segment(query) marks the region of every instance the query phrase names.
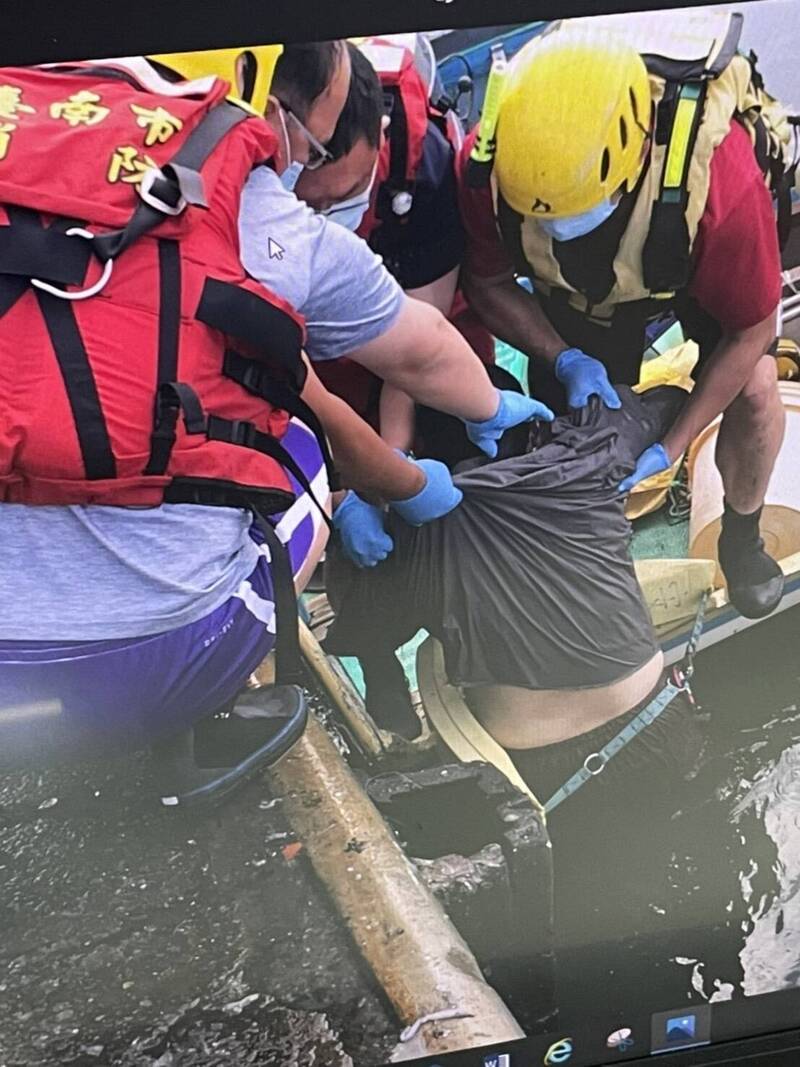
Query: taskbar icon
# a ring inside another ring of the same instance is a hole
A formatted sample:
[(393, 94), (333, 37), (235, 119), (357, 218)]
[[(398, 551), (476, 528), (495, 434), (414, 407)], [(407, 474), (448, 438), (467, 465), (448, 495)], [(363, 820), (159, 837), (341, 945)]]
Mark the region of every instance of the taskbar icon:
[(622, 1027), (609, 1034), (606, 1041), (606, 1047), (619, 1053), (627, 1053), (635, 1046), (635, 1042), (631, 1028), (627, 1027)]
[(484, 1056), (483, 1063), (483, 1067), (511, 1067), (511, 1055), (508, 1053), (495, 1053)]
[(711, 1009), (709, 1005), (698, 1005), (689, 1010), (654, 1013), (651, 1018), (651, 1053), (658, 1053), (698, 1047), (710, 1043)]
[(573, 1041), (571, 1037), (566, 1037), (559, 1040), (550, 1045), (544, 1057), (543, 1061), (544, 1067), (558, 1067), (558, 1065), (566, 1064), (571, 1058), (573, 1053)]

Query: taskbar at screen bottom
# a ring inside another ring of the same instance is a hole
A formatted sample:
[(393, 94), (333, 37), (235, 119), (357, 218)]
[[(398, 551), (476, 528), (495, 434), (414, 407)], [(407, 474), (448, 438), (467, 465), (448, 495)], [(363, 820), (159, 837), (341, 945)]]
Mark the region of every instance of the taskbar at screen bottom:
[(694, 1004), (645, 1016), (632, 1012), (629, 1019), (608, 1021), (595, 1017), (563, 1031), (533, 1037), (501, 1046), (425, 1056), (408, 1062), (417, 1067), (563, 1067), (601, 1067), (605, 1065), (626, 1063), (633, 1067), (658, 1060), (673, 1067), (699, 1067), (728, 1064), (765, 1063), (770, 1067), (797, 1066), (800, 1061), (800, 988), (712, 1004), (706, 1003)]

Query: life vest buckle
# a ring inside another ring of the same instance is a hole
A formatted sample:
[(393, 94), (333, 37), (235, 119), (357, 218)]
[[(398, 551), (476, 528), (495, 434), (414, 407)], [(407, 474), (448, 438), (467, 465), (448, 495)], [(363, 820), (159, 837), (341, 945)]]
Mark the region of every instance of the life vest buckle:
[(234, 419), (229, 421), (227, 428), (227, 436), (229, 443), (244, 447), (252, 448), (255, 446), (257, 429), (253, 424), (245, 420)]
[[(87, 299), (99, 293), (105, 287), (109, 280), (113, 269), (113, 259), (109, 258), (105, 261), (100, 278), (91, 286), (85, 289), (76, 291), (66, 291), (37, 278), (31, 278), (32, 285), (60, 299), (71, 301), (77, 301)], [(95, 234), (81, 227), (73, 227), (65, 231), (66, 236), (79, 236), (87, 240), (94, 240)]]
[(154, 190), (155, 182), (163, 182), (170, 190), (177, 187), (159, 168), (151, 168), (144, 172), (142, 179), (138, 186), (138, 194), (144, 202), (165, 215), (174, 216), (180, 215), (187, 206), (187, 200), (179, 193), (177, 200), (173, 205), (161, 198)]

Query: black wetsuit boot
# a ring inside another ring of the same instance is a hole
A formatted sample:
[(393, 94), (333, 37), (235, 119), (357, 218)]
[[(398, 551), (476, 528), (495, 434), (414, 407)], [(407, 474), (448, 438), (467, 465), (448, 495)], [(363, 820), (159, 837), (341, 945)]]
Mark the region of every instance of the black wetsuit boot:
[(784, 577), (780, 567), (764, 550), (764, 543), (759, 534), (759, 523), (762, 509), (744, 515), (737, 512), (725, 501), (718, 550), (720, 565), (727, 581), (730, 601), (743, 616), (755, 619), (767, 616), (778, 606), (783, 595)]

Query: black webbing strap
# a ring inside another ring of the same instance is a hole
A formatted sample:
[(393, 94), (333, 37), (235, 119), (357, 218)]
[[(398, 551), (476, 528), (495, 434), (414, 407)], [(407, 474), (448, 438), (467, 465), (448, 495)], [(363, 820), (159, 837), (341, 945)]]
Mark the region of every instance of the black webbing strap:
[(526, 256), (522, 239), (523, 215), (513, 210), (505, 199), (498, 192), (496, 215), (496, 221), (506, 247), (509, 251), (516, 271), (521, 277), (533, 277), (533, 269)]
[(250, 346), (257, 352), (264, 352), (267, 361), (278, 362), (297, 392), (302, 392), (307, 376), (307, 369), (301, 357), (303, 335), (301, 327), (291, 315), (259, 294), (234, 283), (208, 277), (204, 284), (201, 298), (195, 313), (195, 318), (207, 325)]
[(794, 188), (798, 166), (795, 161), (773, 184), (773, 190), (775, 194), (777, 203), (777, 224), (779, 247), (782, 252), (789, 239), (792, 223), (792, 189)]
[(290, 386), (276, 380), (268, 367), (254, 360), (242, 356), (232, 350), (226, 350), (223, 363), (223, 374), (240, 385), (252, 394), (262, 398), (302, 420), (314, 434), (319, 444), (323, 457), (331, 490), (338, 488), (338, 478), (323, 427), (315, 413)]
[[(35, 212), (8, 204), (6, 210), (9, 221), (8, 227), (0, 229), (3, 239), (10, 241), (9, 234), (13, 231), (15, 242), (24, 243), (31, 239), (36, 240), (36, 231), (44, 231), (40, 218)], [(7, 313), (27, 290), (30, 285), (30, 276), (21, 276), (15, 273), (3, 273), (0, 268), (0, 319)], [(59, 235), (60, 239), (78, 247), (81, 255), (87, 257), (84, 267), (85, 272), (91, 250), (88, 243), (64, 236), (66, 230), (73, 226), (81, 225), (78, 220), (59, 218), (45, 232)], [(55, 281), (47, 269), (43, 269), (41, 274), (36, 276)], [(80, 274), (72, 283), (77, 284), (83, 280), (84, 274)], [(65, 279), (68, 284), (73, 279)]]
[(206, 416), (200, 400), (193, 388), (185, 382), (166, 382), (159, 386), (156, 404), (158, 421), (164, 423), (164, 436), (169, 436), (169, 423), (172, 423), (174, 445), (174, 429), (178, 415), (182, 410), (186, 431), (190, 434), (206, 433)]
[(149, 461), (144, 471), (144, 475), (163, 475), (167, 469), (176, 438), (176, 428), (179, 408), (177, 403), (166, 403), (162, 387), (174, 382), (178, 375), (178, 365), (181, 301), (181, 273), (180, 250), (175, 240), (158, 239), (159, 280), (159, 312), (157, 386)]
[(0, 275), (0, 319), (10, 310), (27, 290), (29, 286), (29, 280), (14, 276), (6, 275)]
[[(224, 100), (212, 109), (197, 126), (171, 161), (160, 168), (165, 177), (152, 184), (151, 192), (164, 202), (174, 206), (183, 195), (190, 202), (203, 203), (196, 190), (202, 190), (202, 180), (199, 173), (206, 160), (229, 131), (248, 117), (248, 112)], [(121, 230), (95, 237), (91, 249), (104, 262), (117, 256), (139, 238), (170, 217), (141, 199), (126, 226)]]
[[(653, 206), (650, 225), (642, 253), (643, 274), (646, 286), (652, 293), (669, 293), (683, 288), (688, 284), (691, 267), (691, 241), (686, 218), (686, 207), (688, 199), (688, 174), (698, 132), (702, 120), (707, 85), (705, 81), (694, 82), (686, 81), (678, 86), (669, 122), (669, 133), (659, 195)], [(676, 119), (683, 103), (693, 106), (692, 120), (688, 131), (676, 125)], [(681, 173), (677, 182), (671, 174), (670, 161), (674, 151), (681, 165)]]
[(92, 254), (90, 242), (69, 237), (54, 226), (44, 227), (38, 214), (29, 210), (8, 205), (7, 210), (9, 225), (0, 227), (0, 274), (20, 276), (27, 282), (32, 276), (62, 285), (78, 285), (83, 281)]
[(257, 429), (254, 424), (241, 420), (230, 420), (209, 414), (206, 423), (206, 435), (209, 440), (232, 444), (252, 449), (272, 458), (291, 473), (316, 506), (329, 528), (333, 527), (325, 510), (317, 499), (307, 476), (291, 454), (272, 436)]
[(385, 91), (385, 97), (390, 103), (389, 109), (390, 123), (389, 129), (390, 151), (390, 166), (388, 180), (393, 191), (405, 190), (409, 185), (407, 174), (408, 162), (408, 121), (402, 96), (399, 87), (393, 86)]
[(276, 681), (277, 685), (304, 684), (305, 678), (299, 641), (297, 600), (290, 560), (286, 546), (281, 542), (269, 520), (260, 513), (257, 506), (252, 506), (256, 522), (270, 551), (270, 568), (273, 581), (273, 594), (275, 606), (275, 617), (276, 639), (275, 646), (276, 668)]
[(37, 288), (35, 293), (61, 373), (75, 425), (87, 480), (111, 479), (116, 477), (116, 465), (91, 366), (79, 331), (74, 309), (70, 302), (53, 296)]

